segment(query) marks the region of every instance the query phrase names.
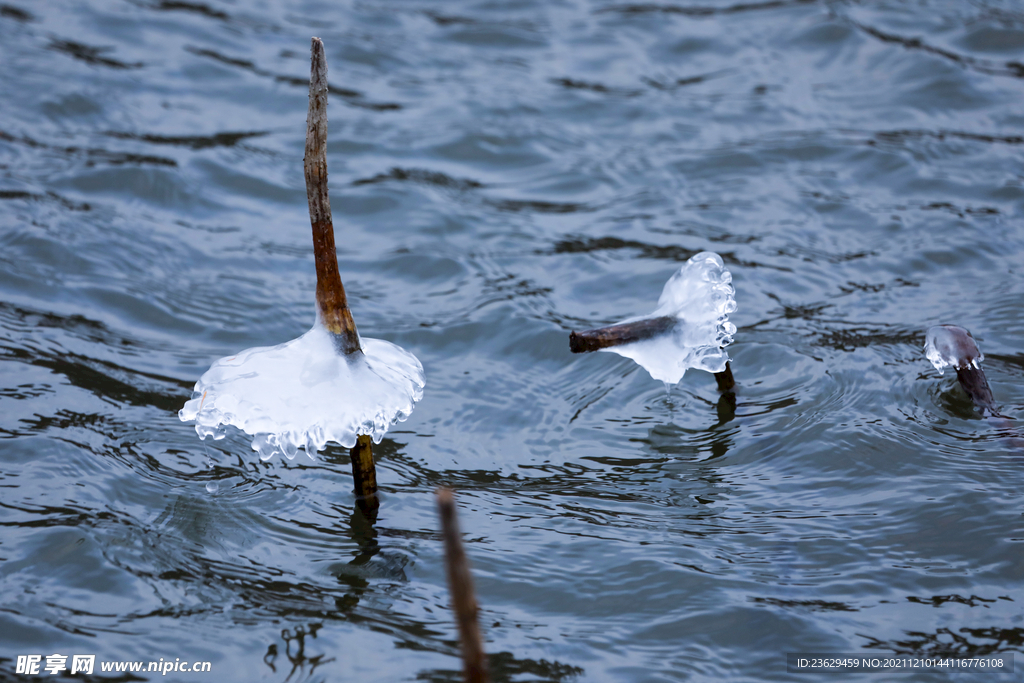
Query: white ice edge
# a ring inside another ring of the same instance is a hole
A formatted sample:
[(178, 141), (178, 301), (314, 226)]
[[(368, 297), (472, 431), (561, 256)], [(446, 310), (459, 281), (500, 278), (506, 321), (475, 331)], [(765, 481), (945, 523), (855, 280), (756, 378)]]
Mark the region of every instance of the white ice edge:
[(318, 323), (307, 334), (278, 346), (253, 348), (216, 361), (195, 385), (193, 396), (178, 413), (184, 422), (196, 421), (195, 429), (200, 438), (224, 438), (223, 425), (233, 426), (254, 437), (251, 445), (265, 461), (280, 453), (292, 459), (301, 448), (312, 458), (331, 441), (351, 449), (359, 434), (369, 435), (378, 444), (390, 426), (409, 417), (416, 402), (422, 398), (425, 381), (422, 366), (414, 355), (387, 341), (361, 337), (362, 354), (347, 358), (336, 353), (331, 335)]
[(728, 320), (728, 315), (736, 310), (735, 291), (731, 283), (732, 277), (718, 254), (711, 252), (702, 252), (692, 257), (668, 280), (659, 299), (657, 308), (651, 315), (628, 319), (621, 322), (631, 322), (667, 316), (675, 317), (679, 322), (670, 330), (654, 337), (631, 343), (602, 349), (632, 359), (647, 370), (654, 379), (670, 384), (679, 383), (687, 369), (695, 368), (714, 373), (723, 372), (729, 359), (724, 347), (732, 342), (737, 327)]

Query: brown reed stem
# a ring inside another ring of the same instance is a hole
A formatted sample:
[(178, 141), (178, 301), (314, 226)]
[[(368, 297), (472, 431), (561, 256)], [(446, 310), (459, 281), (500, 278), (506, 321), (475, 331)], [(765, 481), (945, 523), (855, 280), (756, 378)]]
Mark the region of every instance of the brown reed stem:
[(486, 683), (488, 677), (478, 622), (478, 606), (475, 596), (468, 560), (463, 549), (453, 494), (450, 490), (442, 488), (437, 491), (437, 502), (445, 548), (448, 580), (453, 609), (459, 629), (464, 670), (464, 679), (466, 683)]
[(677, 318), (670, 316), (663, 316), (577, 332), (573, 331), (570, 335), (570, 349), (572, 353), (584, 353), (643, 340), (668, 331), (678, 323)]
[(361, 349), (355, 324), (348, 306), (345, 292), (339, 272), (328, 190), (328, 177), (326, 160), (328, 83), (326, 59), (321, 38), (313, 37), (311, 43), (311, 72), (304, 169), (313, 239), (317, 278), (316, 298), (320, 320), (333, 337), (338, 351), (345, 355), (359, 353)]

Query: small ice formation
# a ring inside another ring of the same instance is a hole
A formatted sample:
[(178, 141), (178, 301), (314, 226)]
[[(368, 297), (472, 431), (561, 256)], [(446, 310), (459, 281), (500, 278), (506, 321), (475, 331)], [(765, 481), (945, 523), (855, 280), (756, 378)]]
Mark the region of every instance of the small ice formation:
[(927, 358), (940, 373), (944, 375), (944, 368), (951, 366), (958, 371), (969, 368), (979, 369), (979, 363), (985, 359), (975, 341), (967, 330), (955, 325), (939, 325), (931, 327), (927, 330), (924, 350)]
[(991, 389), (984, 372), (979, 364), (984, 358), (975, 341), (966, 329), (953, 325), (939, 325), (928, 329), (926, 334), (925, 355), (938, 371), (943, 374), (945, 368), (951, 366), (955, 369), (958, 381), (963, 389), (983, 413), (987, 412), (996, 417), (1000, 416)]
[(423, 394), (424, 381), (423, 368), (416, 357), (396, 345), (381, 340), (361, 338), (362, 352), (347, 356), (337, 353), (331, 334), (318, 322), (310, 331), (298, 338), (278, 346), (253, 348), (215, 362), (195, 385), (193, 396), (178, 413), (181, 421), (196, 421), (196, 432), (202, 440), (211, 435), (216, 440), (224, 437), (223, 425), (232, 425), (254, 437), (252, 446), (264, 461), (281, 452), (291, 460), (302, 447), (311, 458), (331, 440), (351, 449), (360, 434), (370, 435), (377, 444), (391, 425), (408, 417)]
[(736, 330), (735, 325), (728, 321), (728, 315), (736, 310), (735, 291), (731, 283), (732, 277), (718, 254), (711, 252), (702, 252), (690, 258), (667, 282), (659, 299), (657, 309), (649, 315), (626, 320), (618, 324), (629, 324), (666, 317), (675, 318), (676, 323), (664, 332), (653, 337), (634, 342), (600, 349), (630, 358), (646, 369), (654, 379), (673, 385), (679, 382), (687, 369), (694, 368), (716, 373), (724, 371), (729, 358), (723, 347), (731, 343)]

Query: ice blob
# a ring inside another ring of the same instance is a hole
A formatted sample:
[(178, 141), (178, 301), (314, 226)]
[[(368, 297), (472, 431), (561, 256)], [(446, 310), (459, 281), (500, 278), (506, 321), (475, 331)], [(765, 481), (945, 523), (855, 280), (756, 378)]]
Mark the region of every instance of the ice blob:
[(951, 366), (958, 370), (970, 367), (978, 369), (979, 363), (985, 359), (973, 338), (967, 330), (959, 326), (944, 324), (929, 328), (926, 333), (925, 354), (928, 359), (940, 374), (944, 374), (944, 369)]
[(735, 291), (731, 283), (732, 277), (719, 255), (712, 252), (702, 252), (690, 258), (666, 283), (655, 311), (648, 315), (627, 319), (612, 326), (571, 334), (570, 347), (573, 352), (608, 351), (630, 358), (646, 369), (654, 379), (670, 384), (679, 383), (687, 369), (695, 368), (714, 373), (724, 372), (729, 359), (724, 347), (732, 342), (737, 327), (728, 320), (728, 315), (736, 310)]
[(994, 416), (999, 416), (991, 389), (984, 373), (979, 364), (984, 358), (972, 336), (966, 329), (953, 325), (938, 325), (927, 329), (924, 349), (927, 358), (940, 373), (944, 375), (944, 368), (952, 366), (956, 372), (960, 385), (972, 400), (983, 412), (988, 411)]

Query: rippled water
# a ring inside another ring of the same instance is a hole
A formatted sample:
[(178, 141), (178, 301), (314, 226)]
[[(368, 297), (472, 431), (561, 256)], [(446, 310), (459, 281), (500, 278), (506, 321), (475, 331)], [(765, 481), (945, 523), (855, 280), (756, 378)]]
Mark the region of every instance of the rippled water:
[[(220, 0), (0, 0), (0, 589), (0, 674), (21, 654), (95, 653), (99, 660), (210, 660), (214, 674), (179, 675), (178, 681), (460, 681), (433, 497), (438, 484), (456, 489), (495, 681), (806, 680), (786, 672), (786, 652), (1021, 653), (1024, 649), (1024, 447), (1021, 443), (1024, 311), (1024, 13), (1015, 2), (483, 2)], [(328, 152), (340, 267), (361, 333), (403, 345), (424, 363), (427, 385), (423, 402), (376, 450), (383, 505), (373, 526), (355, 508), (346, 450), (261, 463), (243, 434), (204, 444), (176, 414), (211, 361), (244, 348), (277, 344), (306, 332), (314, 318), (314, 273), (302, 168), (310, 35), (325, 39), (332, 87)], [(568, 333), (645, 313), (681, 262), (705, 249), (722, 254), (737, 286), (734, 407), (708, 374), (692, 371), (672, 394), (631, 361), (612, 354), (570, 355)], [(980, 417), (951, 377), (936, 374), (922, 353), (925, 328), (949, 321), (974, 332), (1004, 421)]]

